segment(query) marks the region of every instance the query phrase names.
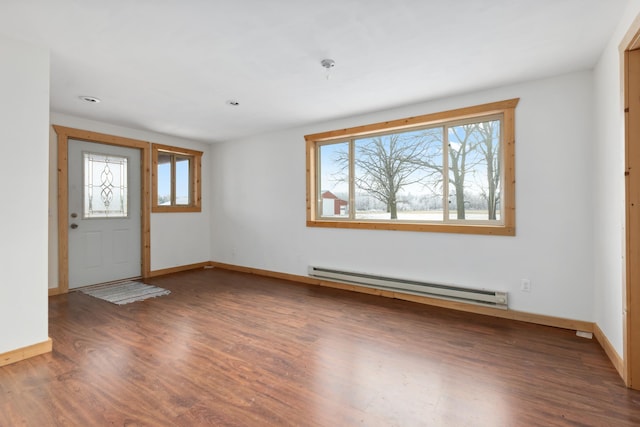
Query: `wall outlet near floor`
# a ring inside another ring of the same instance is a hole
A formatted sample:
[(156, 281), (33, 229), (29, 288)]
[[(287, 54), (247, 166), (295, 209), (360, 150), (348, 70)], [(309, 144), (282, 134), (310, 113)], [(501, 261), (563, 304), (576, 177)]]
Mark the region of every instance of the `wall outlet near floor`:
[(521, 279), (521, 291), (526, 292), (531, 292), (531, 281), (528, 279)]

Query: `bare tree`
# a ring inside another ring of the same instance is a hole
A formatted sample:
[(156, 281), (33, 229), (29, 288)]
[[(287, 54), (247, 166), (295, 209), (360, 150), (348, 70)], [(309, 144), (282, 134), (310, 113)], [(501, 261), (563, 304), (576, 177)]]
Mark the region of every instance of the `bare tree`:
[[(470, 154), (476, 149), (477, 143), (474, 139), (473, 134), (473, 130), (476, 124), (472, 123), (448, 128), (450, 133), (449, 137), (448, 152), (448, 173), (449, 171), (448, 183), (449, 191), (453, 190), (455, 194), (455, 207), (458, 219), (465, 219), (466, 214), (465, 201), (465, 181), (467, 177), (468, 170), (473, 168), (478, 162), (474, 159), (470, 159)], [(444, 179), (445, 170), (441, 158), (423, 156), (418, 158), (412, 159), (414, 163), (427, 170), (432, 170), (432, 175), (438, 178), (434, 182), (441, 186)], [(442, 149), (439, 149), (440, 156), (442, 156)], [(442, 140), (436, 142), (442, 145)]]
[[(482, 183), (483, 197), (487, 200), (489, 215), (489, 219), (495, 219), (499, 199), (500, 171), (500, 160), (498, 142), (494, 134), (499, 122), (493, 121), (467, 124), (449, 127), (448, 160), (448, 169), (449, 173), (448, 182), (449, 191), (455, 198), (455, 208), (457, 215), (457, 219), (465, 219), (469, 194), (465, 194), (465, 188), (469, 177), (479, 165), (486, 167), (486, 187)], [(435, 171), (443, 179), (445, 170), (441, 164), (430, 159), (419, 159), (417, 160), (423, 167)]]
[(478, 147), (482, 153), (486, 164), (486, 173), (487, 189), (482, 193), (487, 200), (488, 210), (488, 219), (493, 220), (497, 219), (497, 210), (500, 199), (500, 193), (499, 193), (501, 174), (501, 160), (499, 142), (499, 121), (491, 121), (487, 122), (482, 122), (477, 124), (477, 131), (480, 137)]
[[(354, 182), (356, 187), (383, 203), (387, 208), (391, 219), (397, 219), (398, 193), (403, 187), (423, 181), (427, 175), (418, 173), (424, 167), (414, 159), (425, 157), (428, 146), (426, 134), (421, 137), (414, 134), (392, 134), (356, 141), (354, 160), (355, 171)], [(336, 160), (342, 164), (342, 170), (339, 176), (346, 176), (343, 171), (349, 167), (349, 157), (347, 152), (341, 152)]]
[[(384, 204), (392, 219), (397, 219), (398, 203), (398, 194), (405, 187), (419, 182), (436, 193), (444, 188), (445, 168), (443, 164), (443, 154), (444, 128), (437, 127), (364, 139), (355, 141), (354, 165), (355, 169), (354, 184), (359, 190)], [(450, 195), (455, 197), (455, 208), (458, 219), (466, 219), (467, 202), (475, 209), (480, 208), (480, 200), (486, 200), (488, 208), (488, 219), (496, 219), (500, 196), (501, 159), (499, 152), (499, 132), (500, 121), (492, 121), (471, 123), (448, 127), (448, 169), (447, 185)], [(340, 172), (336, 173), (337, 180), (345, 181), (349, 175), (349, 152), (338, 152), (336, 162), (341, 165)], [(469, 192), (468, 180), (473, 178), (479, 170), (486, 174), (479, 182), (475, 182), (481, 190), (476, 187), (476, 193), (465, 195), (465, 188)]]
[(449, 128), (454, 138), (450, 138), (448, 147), (449, 161), (449, 185), (454, 187), (456, 201), (457, 219), (465, 219), (466, 215), (465, 198), (465, 182), (469, 170), (473, 169), (478, 163), (470, 154), (474, 152), (478, 145), (476, 138), (474, 138), (474, 132), (477, 126), (476, 122)]

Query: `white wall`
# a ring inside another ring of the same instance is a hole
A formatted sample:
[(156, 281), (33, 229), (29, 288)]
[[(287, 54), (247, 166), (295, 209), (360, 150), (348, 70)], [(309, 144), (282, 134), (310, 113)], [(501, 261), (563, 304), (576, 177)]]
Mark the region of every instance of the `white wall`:
[(593, 206), (594, 216), (594, 265), (595, 299), (597, 303), (595, 310), (595, 320), (614, 347), (619, 355), (623, 356), (623, 304), (625, 281), (625, 213), (624, 150), (625, 144), (624, 137), (623, 84), (622, 79), (623, 63), (619, 46), (633, 21), (640, 14), (640, 1), (634, 0), (629, 3), (618, 27), (607, 46), (594, 71), (595, 103), (595, 159), (593, 170), (594, 178)]
[(13, 350), (46, 341), (48, 336), (47, 277), (47, 205), (49, 94), (49, 54), (47, 50), (10, 39), (0, 35), (0, 122), (3, 137), (0, 143), (3, 153), (0, 180), (2, 184), (2, 208), (0, 212), (0, 259), (2, 274), (0, 285), (0, 354)]
[[(146, 131), (132, 129), (57, 113), (51, 113), (51, 123), (64, 126), (168, 145), (203, 151), (202, 186), (202, 213), (151, 213), (151, 271), (208, 261), (211, 259), (210, 252), (210, 203), (209, 199), (211, 181), (209, 168), (210, 160), (210, 145), (198, 142)], [(50, 165), (51, 171), (49, 189), (50, 210), (49, 227), (49, 287), (54, 288), (58, 286), (57, 192), (57, 176), (55, 172), (57, 168), (56, 148), (57, 142), (55, 131), (51, 128), (49, 133), (50, 141)], [(91, 109), (96, 106), (88, 105)]]
[[(416, 105), (214, 145), (211, 158), (213, 175), (212, 200), (212, 257), (215, 261), (306, 276), (306, 267), (311, 264), (393, 276), (508, 291), (511, 309), (589, 321), (593, 321), (592, 214), (591, 190), (593, 81), (591, 72), (587, 71)], [(378, 122), (507, 99), (521, 97), (516, 113), (516, 237), (508, 237), (389, 231), (307, 228), (305, 224), (305, 134)], [(531, 279), (532, 293), (524, 293), (519, 290), (521, 278)], [(271, 209), (273, 197), (280, 201), (280, 210)]]

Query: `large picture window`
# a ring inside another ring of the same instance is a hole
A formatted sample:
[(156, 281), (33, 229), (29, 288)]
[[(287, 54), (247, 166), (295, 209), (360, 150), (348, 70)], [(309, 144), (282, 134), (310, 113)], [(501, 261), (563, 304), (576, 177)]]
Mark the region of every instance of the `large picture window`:
[(439, 113), (306, 136), (307, 146), (307, 225), (323, 227), (384, 229), (507, 235), (515, 235), (514, 111), (519, 99), (505, 101)]
[(167, 146), (157, 144), (153, 144), (152, 148), (153, 182), (153, 189), (152, 212), (201, 212), (201, 162), (202, 152), (198, 151)]

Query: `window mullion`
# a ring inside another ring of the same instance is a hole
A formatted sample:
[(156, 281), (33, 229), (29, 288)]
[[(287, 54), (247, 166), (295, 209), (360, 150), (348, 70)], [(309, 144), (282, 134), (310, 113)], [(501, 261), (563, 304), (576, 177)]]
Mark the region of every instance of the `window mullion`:
[(171, 155), (171, 206), (175, 206), (176, 204), (176, 157), (175, 155)]
[(510, 163), (506, 161), (505, 156), (504, 120), (504, 115), (502, 115), (499, 120), (499, 126), (498, 145), (499, 149), (497, 154), (498, 158), (499, 169), (500, 177), (499, 184), (496, 190), (499, 194), (500, 198), (499, 200), (500, 206), (500, 221), (504, 222), (506, 213), (504, 199), (505, 195), (503, 191), (505, 184), (507, 178), (505, 168)]
[(317, 173), (316, 172), (315, 188), (316, 186), (315, 217), (320, 219), (322, 216), (323, 203), (322, 196), (322, 180), (318, 177), (322, 177), (321, 156), (321, 145), (317, 144), (315, 147), (315, 165)]
[[(316, 210), (318, 216), (322, 216), (324, 207), (324, 200), (322, 200), (322, 179), (316, 179)], [(316, 164), (317, 172), (316, 176), (318, 177), (322, 176), (322, 163), (320, 153), (320, 145), (316, 146), (316, 150), (317, 148), (316, 155)]]
[(356, 208), (355, 203), (355, 143), (354, 139), (349, 139), (349, 173), (348, 171), (349, 178), (349, 219), (354, 221), (355, 217), (355, 212)]
[(449, 128), (446, 124), (443, 128), (443, 166), (442, 170), (443, 188), (443, 222), (448, 222), (449, 220), (449, 172), (448, 168), (449, 164), (449, 143), (448, 132)]

